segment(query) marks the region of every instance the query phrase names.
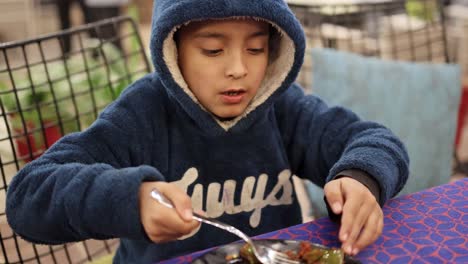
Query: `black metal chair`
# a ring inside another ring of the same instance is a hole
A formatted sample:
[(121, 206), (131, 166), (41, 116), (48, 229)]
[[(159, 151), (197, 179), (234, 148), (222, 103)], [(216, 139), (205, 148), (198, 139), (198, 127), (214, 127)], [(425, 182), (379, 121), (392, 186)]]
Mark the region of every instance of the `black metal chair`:
[[(101, 241), (92, 240), (56, 246), (47, 246), (28, 243), (15, 234), (7, 224), (5, 212), (5, 199), (9, 183), (18, 170), (28, 162), (38, 157), (60, 137), (71, 132), (82, 130), (91, 124), (103, 108), (117, 97), (126, 86), (151, 71), (149, 63), (135, 22), (130, 17), (118, 17), (109, 19), (29, 40), (0, 44), (0, 227), (0, 263), (86, 263), (113, 252), (119, 240)], [(115, 29), (120, 28), (120, 32), (110, 39), (101, 37), (105, 29), (110, 27)], [(64, 42), (65, 38), (71, 38), (73, 46), (69, 52), (64, 52)], [(90, 39), (91, 35), (98, 38)]]
[[(445, 19), (442, 0), (394, 0), (392, 1), (369, 1), (357, 4), (343, 4), (303, 5), (290, 4), (291, 8), (306, 30), (308, 44), (308, 48), (317, 47), (324, 47), (347, 51), (368, 56), (373, 56), (385, 59), (427, 62), (449, 62), (449, 55), (446, 38)], [(304, 68), (298, 80), (306, 87), (310, 87), (311, 82), (309, 74), (312, 64), (308, 55), (305, 62)]]

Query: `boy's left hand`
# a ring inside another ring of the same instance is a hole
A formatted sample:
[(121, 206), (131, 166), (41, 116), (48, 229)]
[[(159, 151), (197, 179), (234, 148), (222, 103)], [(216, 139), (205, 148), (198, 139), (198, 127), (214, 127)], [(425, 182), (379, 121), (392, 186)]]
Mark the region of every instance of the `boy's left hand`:
[(325, 196), (334, 213), (341, 216), (341, 227), (339, 233), (339, 238), (342, 243), (342, 249), (348, 254), (355, 255), (361, 250), (375, 241), (381, 235), (383, 228), (383, 213), (381, 208), (376, 199), (366, 186), (354, 179), (349, 177), (344, 177), (328, 182), (324, 187)]

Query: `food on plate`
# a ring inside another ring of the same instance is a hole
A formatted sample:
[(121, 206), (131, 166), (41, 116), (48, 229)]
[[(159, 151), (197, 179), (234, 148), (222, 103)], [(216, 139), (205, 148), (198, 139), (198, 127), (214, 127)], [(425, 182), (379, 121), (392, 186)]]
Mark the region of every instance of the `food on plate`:
[(261, 263), (256, 257), (253, 252), (252, 247), (248, 244), (246, 243), (240, 248), (239, 253), (240, 257), (248, 263), (250, 264), (254, 264)]
[[(344, 264), (344, 253), (341, 249), (335, 248), (318, 247), (309, 242), (305, 241), (301, 241), (299, 245), (299, 249), (296, 251), (291, 250), (283, 251), (291, 260), (296, 260), (302, 263), (313, 264)], [(239, 254), (242, 259), (246, 262), (250, 264), (256, 264), (260, 263), (256, 258), (249, 244), (244, 244), (241, 248)]]

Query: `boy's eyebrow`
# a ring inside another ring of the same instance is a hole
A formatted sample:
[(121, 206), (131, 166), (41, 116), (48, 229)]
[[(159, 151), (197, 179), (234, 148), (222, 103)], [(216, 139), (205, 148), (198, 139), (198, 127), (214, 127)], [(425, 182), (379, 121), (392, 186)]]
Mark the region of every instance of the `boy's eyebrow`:
[(194, 35), (194, 38), (225, 38), (225, 36), (223, 34), (214, 32), (201, 32)]
[(269, 34), (270, 34), (268, 30), (261, 30), (263, 31), (259, 31), (254, 33), (249, 36), (249, 38), (252, 38), (264, 36), (269, 36)]
[[(222, 34), (223, 33), (211, 32), (201, 32), (194, 35), (194, 38), (216, 38), (221, 39), (226, 38), (226, 35)], [(268, 36), (269, 35), (269, 31), (267, 30), (261, 30), (263, 31), (258, 31), (253, 33), (248, 36), (249, 39), (252, 38), (264, 36)]]

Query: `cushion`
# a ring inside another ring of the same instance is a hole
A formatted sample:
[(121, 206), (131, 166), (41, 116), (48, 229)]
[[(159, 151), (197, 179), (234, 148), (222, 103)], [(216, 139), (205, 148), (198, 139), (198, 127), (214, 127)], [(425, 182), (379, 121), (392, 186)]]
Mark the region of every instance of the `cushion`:
[(457, 65), (441, 64), (417, 63), (385, 60), (329, 49), (312, 49), (312, 92), (322, 98), (330, 105), (339, 105), (348, 107), (364, 119), (378, 122), (390, 128), (406, 145), (410, 158), (410, 175), (408, 181), (401, 194), (411, 193), (448, 182), (451, 175), (451, 169), (456, 129), (457, 116), (461, 91), (460, 69)]

